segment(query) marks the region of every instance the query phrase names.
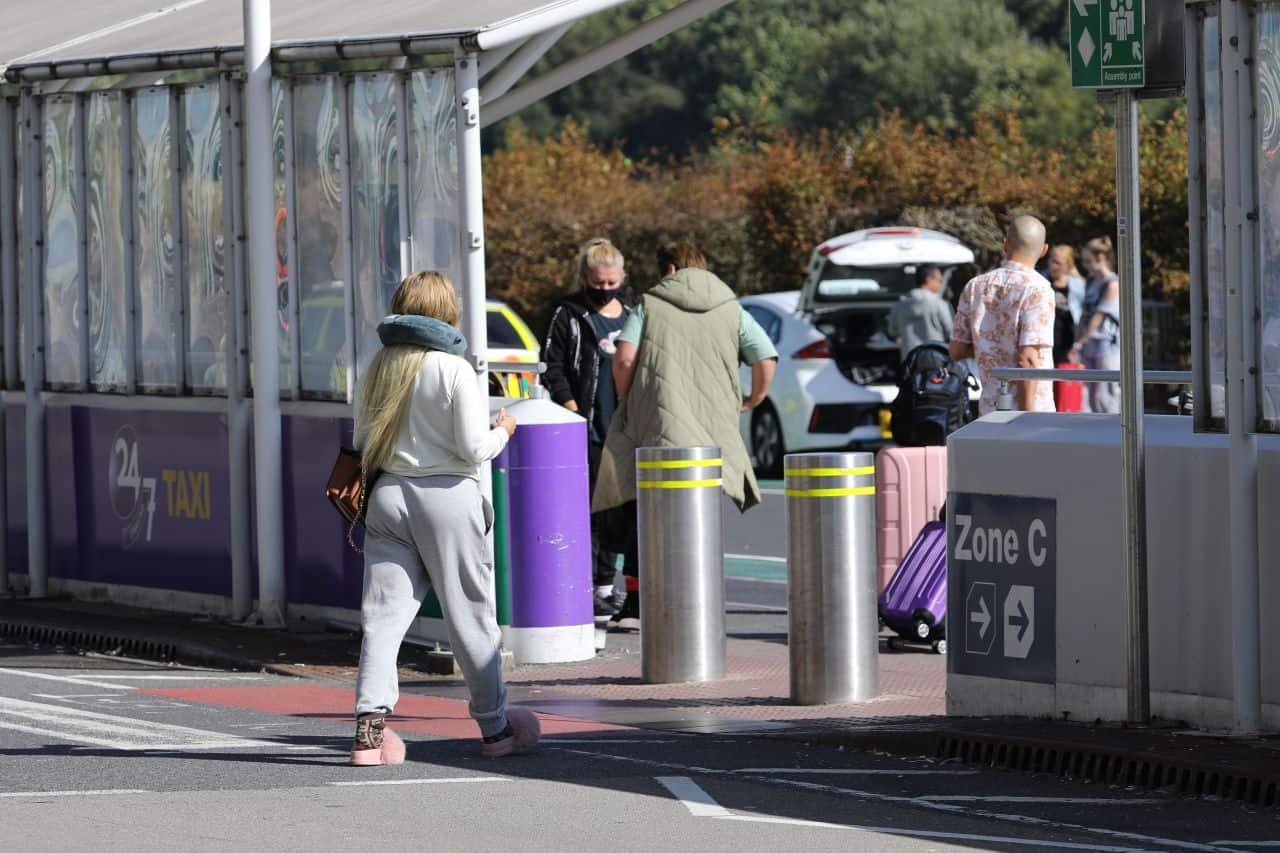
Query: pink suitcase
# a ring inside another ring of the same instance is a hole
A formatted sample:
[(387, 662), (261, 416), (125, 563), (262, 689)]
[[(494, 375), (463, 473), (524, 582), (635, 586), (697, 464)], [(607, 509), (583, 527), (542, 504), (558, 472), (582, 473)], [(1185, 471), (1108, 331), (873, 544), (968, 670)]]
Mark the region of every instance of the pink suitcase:
[(896, 571), (900, 562), (926, 524), (937, 519), (946, 499), (947, 487), (946, 446), (884, 448), (878, 453), (876, 463), (876, 489), (878, 533), (877, 550), (879, 588), (883, 591)]

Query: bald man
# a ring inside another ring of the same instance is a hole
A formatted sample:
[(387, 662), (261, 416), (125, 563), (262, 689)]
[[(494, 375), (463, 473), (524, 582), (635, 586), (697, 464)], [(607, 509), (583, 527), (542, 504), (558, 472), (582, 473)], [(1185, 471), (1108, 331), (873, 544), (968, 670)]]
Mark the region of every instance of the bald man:
[[(984, 415), (995, 410), (999, 383), (990, 376), (991, 369), (1010, 367), (1052, 369), (1052, 357), (1055, 299), (1051, 284), (1033, 268), (1047, 251), (1045, 226), (1038, 219), (1026, 215), (1016, 217), (1009, 225), (1004, 242), (1005, 261), (999, 268), (973, 278), (965, 286), (958, 305), (950, 351), (952, 359), (976, 358), (983, 390), (978, 410)], [(1055, 411), (1051, 382), (1017, 382), (1013, 384), (1017, 408), (1024, 411)]]

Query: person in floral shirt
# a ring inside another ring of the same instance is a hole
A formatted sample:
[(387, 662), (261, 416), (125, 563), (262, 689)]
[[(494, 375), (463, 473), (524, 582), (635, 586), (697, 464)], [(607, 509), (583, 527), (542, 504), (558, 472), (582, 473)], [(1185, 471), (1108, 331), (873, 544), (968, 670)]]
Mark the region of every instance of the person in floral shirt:
[[(1001, 267), (971, 279), (966, 285), (959, 300), (950, 350), (952, 359), (976, 358), (982, 389), (979, 411), (984, 415), (995, 410), (999, 382), (991, 378), (990, 371), (996, 368), (1010, 367), (1051, 369), (1054, 338), (1055, 299), (1051, 284), (1033, 268), (1047, 252), (1045, 225), (1035, 218), (1026, 215), (1015, 217), (1006, 232), (1004, 243), (1005, 260)], [(1016, 408), (1026, 411), (1055, 411), (1051, 382), (1014, 382)]]

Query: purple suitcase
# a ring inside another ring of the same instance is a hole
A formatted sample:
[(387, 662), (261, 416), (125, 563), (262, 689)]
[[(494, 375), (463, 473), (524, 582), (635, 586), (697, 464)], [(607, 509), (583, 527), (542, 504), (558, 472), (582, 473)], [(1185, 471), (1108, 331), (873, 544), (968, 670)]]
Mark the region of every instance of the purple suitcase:
[(879, 611), (884, 623), (902, 637), (913, 641), (930, 643), (937, 652), (945, 655), (946, 577), (946, 524), (941, 521), (931, 521), (924, 526), (903, 558), (897, 570), (879, 598)]

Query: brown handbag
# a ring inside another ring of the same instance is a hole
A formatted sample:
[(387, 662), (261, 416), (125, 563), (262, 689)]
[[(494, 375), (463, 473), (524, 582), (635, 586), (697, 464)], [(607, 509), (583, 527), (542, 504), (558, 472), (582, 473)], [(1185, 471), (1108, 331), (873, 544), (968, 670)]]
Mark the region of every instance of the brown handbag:
[(348, 543), (358, 552), (362, 551), (354, 542), (353, 535), (355, 528), (364, 526), (369, 482), (358, 451), (350, 448), (341, 447), (325, 488), (325, 495), (348, 524)]

